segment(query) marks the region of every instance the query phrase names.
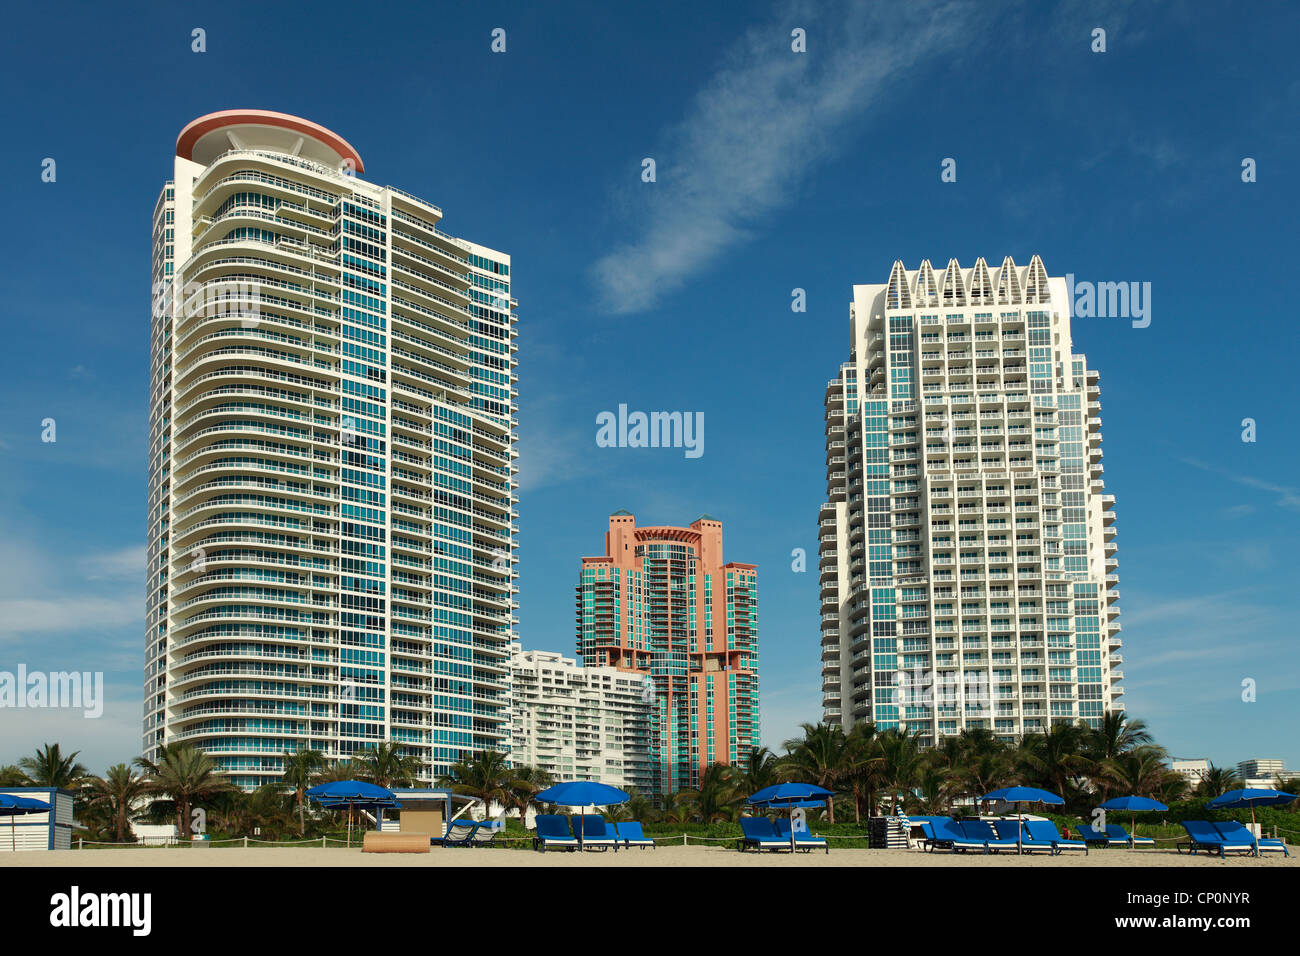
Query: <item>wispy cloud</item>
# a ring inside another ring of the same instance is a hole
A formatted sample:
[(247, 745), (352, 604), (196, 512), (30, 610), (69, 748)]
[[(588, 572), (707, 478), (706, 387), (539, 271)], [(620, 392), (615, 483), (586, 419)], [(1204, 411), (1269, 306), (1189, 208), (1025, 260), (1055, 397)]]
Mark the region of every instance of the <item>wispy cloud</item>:
[[(117, 628), (144, 627), (144, 548), (131, 547), (98, 552), (70, 559), (46, 552), (36, 543), (10, 539), (0, 549), (0, 644), (14, 645), (27, 635), (41, 634), (48, 650), (48, 639), (94, 631), (102, 634)], [(100, 646), (107, 652), (113, 645), (106, 643)]]
[[(645, 207), (636, 214), (641, 232), (593, 264), (592, 276), (609, 309), (620, 314), (645, 310), (758, 230), (774, 211), (791, 203), (804, 176), (833, 155), (847, 121), (869, 110), (892, 80), (922, 62), (972, 42), (976, 5), (920, 4), (887, 7), (871, 3), (817, 16), (784, 15), (780, 21), (751, 29), (724, 55), (722, 64), (695, 97), (681, 123), (666, 132), (655, 154), (657, 183), (636, 185)], [(791, 29), (801, 26), (807, 30), (807, 53), (792, 53)]]
[(80, 562), (89, 580), (128, 580), (143, 583), (148, 549), (142, 544), (108, 552), (89, 555)]
[(1270, 493), (1278, 496), (1275, 503), (1282, 508), (1293, 511), (1300, 511), (1300, 489), (1249, 476), (1232, 473), (1195, 459), (1183, 457), (1178, 459), (1190, 466), (1225, 477), (1236, 483)]

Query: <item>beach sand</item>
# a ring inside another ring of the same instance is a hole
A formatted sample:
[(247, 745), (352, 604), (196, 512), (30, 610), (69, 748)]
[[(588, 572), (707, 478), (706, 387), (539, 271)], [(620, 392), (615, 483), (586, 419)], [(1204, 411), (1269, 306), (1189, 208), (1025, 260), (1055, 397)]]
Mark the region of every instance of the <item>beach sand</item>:
[(696, 867), (770, 867), (793, 868), (842, 867), (1181, 867), (1206, 868), (1300, 866), (1300, 857), (1274, 854), (1259, 858), (1238, 856), (1221, 859), (1203, 854), (1191, 855), (1164, 848), (1146, 850), (1100, 849), (1085, 856), (1076, 852), (1053, 857), (1042, 853), (1020, 856), (1013, 854), (936, 853), (902, 850), (831, 849), (831, 853), (741, 853), (730, 847), (693, 844), (689, 846), (667, 845), (655, 849), (575, 853), (551, 851), (546, 854), (498, 848), (433, 848), (429, 854), (362, 854), (359, 849), (300, 847), (121, 848), (0, 853), (0, 867), (309, 867), (332, 866), (381, 867)]

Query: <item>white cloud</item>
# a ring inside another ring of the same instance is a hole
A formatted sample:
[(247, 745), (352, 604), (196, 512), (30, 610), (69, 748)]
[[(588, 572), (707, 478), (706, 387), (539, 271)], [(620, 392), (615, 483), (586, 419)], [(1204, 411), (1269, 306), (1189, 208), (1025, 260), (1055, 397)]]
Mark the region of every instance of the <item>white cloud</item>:
[(112, 551), (87, 556), (81, 563), (89, 580), (113, 579), (144, 583), (147, 554), (147, 545), (142, 544)]
[(144, 571), (144, 548), (132, 546), (70, 558), (48, 552), (32, 541), (20, 541), (10, 536), (0, 547), (0, 643), (12, 642), (24, 635), (96, 632), (131, 626), (143, 627), (145, 614)]
[[(870, 108), (893, 78), (921, 61), (970, 42), (978, 9), (973, 5), (870, 5), (820, 17), (784, 14), (781, 21), (750, 29), (725, 55), (720, 68), (694, 98), (683, 121), (667, 133), (652, 155), (657, 161), (657, 183), (634, 183), (646, 207), (636, 216), (641, 233), (596, 262), (590, 271), (609, 309), (622, 314), (647, 309), (770, 220), (774, 211), (790, 204), (803, 177), (834, 154), (847, 122)], [(808, 53), (792, 53), (790, 31), (795, 24), (807, 26)]]

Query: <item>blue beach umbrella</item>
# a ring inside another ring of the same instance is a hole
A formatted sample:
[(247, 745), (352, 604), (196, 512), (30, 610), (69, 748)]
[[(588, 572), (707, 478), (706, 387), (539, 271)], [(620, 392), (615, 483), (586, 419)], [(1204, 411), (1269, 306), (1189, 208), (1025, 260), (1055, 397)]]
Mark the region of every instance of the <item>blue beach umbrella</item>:
[[(630, 794), (615, 787), (594, 781), (569, 781), (560, 783), (539, 792), (534, 799), (538, 801), (569, 807), (606, 806), (627, 803), (630, 799)], [(583, 829), (581, 824), (578, 829), (578, 842), (581, 850)]]
[(1134, 795), (1130, 795), (1113, 798), (1099, 805), (1101, 810), (1126, 810), (1130, 812), (1130, 848), (1132, 844), (1132, 837), (1136, 835), (1134, 812), (1157, 811), (1165, 811), (1169, 809), (1165, 804), (1150, 798)]
[(0, 794), (0, 816), (11, 816), (11, 851), (16, 852), (16, 822), (13, 818), (17, 816), (50, 811), (50, 804), (44, 801), (26, 797)]
[(795, 836), (793, 824), (793, 809), (803, 807), (813, 807), (824, 806), (827, 798), (833, 796), (833, 792), (816, 785), (805, 783), (783, 783), (763, 788), (746, 799), (751, 807), (782, 809), (789, 810), (791, 817), (791, 849), (793, 854), (795, 847)]
[(1022, 842), (1023, 823), (1019, 805), (1026, 802), (1053, 805), (1060, 805), (1065, 802), (1061, 797), (1048, 791), (1036, 788), (1020, 786), (1014, 786), (995, 790), (979, 798), (979, 801), (998, 801), (1015, 803), (1017, 807), (1017, 851), (1019, 855), (1023, 853)]
[(328, 809), (349, 809), (347, 845), (350, 848), (350, 837), (353, 811), (357, 809), (373, 809), (377, 815), (385, 808), (395, 808), (399, 805), (394, 793), (389, 789), (361, 781), (349, 780), (328, 783), (316, 786), (306, 791), (306, 795)]
[(1297, 795), (1272, 789), (1256, 788), (1248, 788), (1229, 791), (1210, 801), (1206, 807), (1214, 809), (1233, 809), (1247, 807), (1251, 809), (1252, 829), (1255, 824), (1255, 806), (1278, 806), (1288, 804), (1297, 799)]

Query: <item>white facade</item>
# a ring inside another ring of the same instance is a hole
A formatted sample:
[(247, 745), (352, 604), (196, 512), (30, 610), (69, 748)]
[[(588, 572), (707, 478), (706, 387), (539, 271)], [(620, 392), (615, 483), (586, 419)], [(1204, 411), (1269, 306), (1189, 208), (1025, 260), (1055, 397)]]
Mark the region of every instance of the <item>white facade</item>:
[(1286, 773), (1285, 760), (1273, 758), (1252, 758), (1238, 763), (1236, 767), (1238, 775), (1243, 779), (1266, 779), (1271, 780), (1278, 776)]
[(925, 260), (913, 271), (896, 261), (885, 284), (853, 286), (850, 359), (826, 388), (827, 499), (819, 515), (824, 720), (850, 728), (858, 721), (873, 721), (879, 729), (905, 726), (929, 743), (968, 727), (985, 727), (1008, 742), (1061, 721), (1097, 723), (1106, 710), (1119, 709), (1121, 670), (1113, 497), (1103, 493), (1098, 376), (1072, 348), (1066, 280), (1050, 277), (1036, 255), (1027, 266), (950, 263), (938, 272)]
[(1188, 786), (1194, 789), (1203, 781), (1210, 768), (1210, 762), (1204, 758), (1197, 758), (1183, 759), (1173, 758), (1170, 762), (1170, 770), (1183, 776), (1187, 782)]
[(591, 780), (622, 788), (633, 786), (647, 794), (653, 787), (650, 759), (650, 742), (654, 697), (646, 692), (648, 677), (606, 666), (584, 667), (558, 653), (534, 650), (522, 651), (516, 648), (512, 658), (512, 739), (511, 762), (516, 766), (533, 766), (549, 772), (556, 781)]
[(361, 159), (345, 140), (305, 119), (241, 109), (203, 117), (186, 126), (155, 210), (146, 664), (143, 753), (154, 758), (163, 744), (183, 740), (206, 750), (244, 788), (280, 779), (283, 751), (313, 748), (338, 761), (367, 746), (394, 740), (422, 761), (425, 784), (475, 751), (504, 748), (509, 728), (508, 671), (514, 602), (516, 316), (509, 286), (509, 256), (441, 232), (439, 207), (404, 192), (364, 181)]

